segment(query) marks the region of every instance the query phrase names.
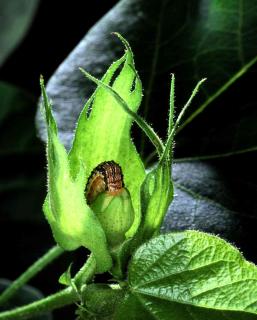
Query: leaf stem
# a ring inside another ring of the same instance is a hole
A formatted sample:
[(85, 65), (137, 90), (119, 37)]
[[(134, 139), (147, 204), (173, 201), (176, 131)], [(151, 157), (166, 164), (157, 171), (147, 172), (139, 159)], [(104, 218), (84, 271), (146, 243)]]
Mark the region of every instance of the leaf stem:
[(18, 307), (12, 310), (6, 311), (0, 313), (0, 319), (6, 320), (13, 319), (17, 320), (20, 319), (28, 319), (33, 316), (44, 313), (48, 311), (52, 310), (68, 305), (77, 301), (78, 299), (77, 293), (76, 293), (71, 286), (67, 288), (47, 297), (34, 302), (24, 306)]
[(222, 86), (212, 95), (198, 108), (187, 118), (179, 128), (176, 132), (179, 132), (185, 127), (196, 117), (205, 110), (205, 108), (217, 98), (221, 94), (228, 89), (231, 85), (248, 71), (257, 61), (257, 56), (256, 56), (250, 61), (242, 68), (237, 72)]
[(93, 277), (95, 273), (96, 269), (96, 261), (93, 255), (91, 254), (84, 265), (82, 267), (77, 273), (74, 278), (75, 285), (80, 287), (84, 284), (88, 283)]
[(203, 82), (206, 81), (206, 77), (198, 82), (192, 93), (190, 97), (184, 106), (179, 114), (173, 127), (170, 133), (165, 146), (165, 149), (161, 157), (160, 161), (163, 161), (167, 156), (167, 155), (170, 151), (172, 145), (173, 139), (178, 130), (177, 130), (181, 120), (185, 113), (187, 109), (190, 105), (193, 99), (194, 98)]
[(2, 305), (16, 293), (20, 288), (37, 274), (49, 264), (54, 260), (60, 256), (64, 251), (63, 249), (58, 246), (56, 246), (52, 248), (40, 258), (35, 262), (22, 274), (14, 281), (11, 284), (0, 296), (0, 305)]
[(168, 138), (173, 128), (174, 124), (174, 118), (175, 100), (175, 76), (173, 73), (171, 79), (170, 95), (169, 112), (168, 132)]
[[(18, 307), (12, 310), (8, 310), (0, 313), (0, 320), (2, 319), (6, 320), (13, 319), (28, 319), (33, 316), (44, 313), (73, 303), (80, 300), (77, 290), (71, 285), (65, 289), (58, 292), (47, 297), (31, 303), (24, 306)], [(72, 280), (75, 285), (75, 287), (83, 285), (87, 283), (91, 280), (95, 273), (96, 267), (96, 262), (94, 256), (90, 255), (83, 267), (79, 271)]]

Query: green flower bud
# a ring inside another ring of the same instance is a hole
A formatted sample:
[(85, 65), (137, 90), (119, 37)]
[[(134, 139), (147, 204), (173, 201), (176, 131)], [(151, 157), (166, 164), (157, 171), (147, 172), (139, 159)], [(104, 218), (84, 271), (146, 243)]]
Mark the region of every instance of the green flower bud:
[(173, 186), (171, 178), (171, 165), (169, 161), (165, 159), (165, 160), (159, 162), (156, 167), (149, 172), (146, 177), (141, 187), (141, 197), (142, 219), (141, 227), (140, 231), (140, 235), (144, 241), (148, 240), (159, 233), (161, 226), (169, 205), (173, 198)]
[(125, 235), (132, 225), (134, 220), (134, 211), (131, 200), (129, 192), (127, 189), (123, 188), (121, 192), (117, 195), (112, 195), (107, 192), (104, 192), (98, 195), (96, 199), (91, 206), (92, 209), (97, 216), (105, 232), (108, 244), (113, 247), (125, 241), (126, 239)]
[(135, 215), (129, 191), (124, 187), (122, 174), (120, 166), (113, 161), (112, 161), (102, 163), (93, 170), (88, 183), (86, 195), (88, 203), (89, 203), (91, 208), (98, 218), (104, 230), (109, 246), (112, 247), (119, 245), (127, 239), (125, 235), (132, 225), (134, 221)]

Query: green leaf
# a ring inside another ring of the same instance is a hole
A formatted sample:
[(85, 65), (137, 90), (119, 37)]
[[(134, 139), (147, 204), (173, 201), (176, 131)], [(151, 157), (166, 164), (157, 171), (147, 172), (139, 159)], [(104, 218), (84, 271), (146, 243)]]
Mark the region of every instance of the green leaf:
[(63, 272), (59, 278), (58, 282), (61, 284), (65, 285), (66, 286), (71, 286), (72, 284), (71, 271), (72, 263), (71, 263), (66, 271), (64, 273)]
[(136, 252), (129, 267), (129, 278), (130, 292), (117, 313), (116, 318), (120, 320), (131, 318), (130, 307), (131, 300), (134, 300), (134, 309), (138, 309), (137, 315), (134, 319), (139, 319), (140, 311), (144, 309), (144, 314), (149, 313), (148, 319), (204, 320), (209, 319), (215, 320), (240, 319), (252, 320), (257, 318), (257, 267), (244, 259), (238, 250), (218, 237), (194, 231), (162, 235), (141, 246)]
[[(80, 162), (85, 164), (85, 177), (88, 178), (94, 168), (102, 162), (113, 160), (121, 166), (123, 172), (125, 187), (130, 191), (133, 206), (135, 211), (135, 219), (131, 228), (128, 232), (128, 235), (133, 235), (139, 225), (140, 219), (140, 205), (139, 192), (140, 186), (145, 176), (144, 168), (140, 158), (130, 137), (130, 132), (132, 123), (132, 119), (120, 106), (114, 97), (104, 87), (98, 87), (95, 92), (88, 101), (80, 115), (77, 126), (74, 141), (69, 156), (72, 175), (76, 176), (79, 170)], [(133, 56), (129, 46), (127, 44), (125, 55), (120, 59), (112, 64), (102, 79), (103, 83), (111, 86), (127, 104), (133, 112), (136, 112), (141, 102), (142, 92), (141, 83), (133, 68), (134, 64)]]
[(17, 47), (26, 33), (31, 23), (37, 8), (39, 0), (22, 0), (18, 1), (14, 0), (2, 0), (0, 4), (1, 19), (0, 22), (0, 65), (2, 65), (11, 52)]
[(141, 188), (142, 214), (141, 234), (144, 240), (149, 239), (155, 234), (158, 234), (159, 231), (168, 207), (173, 198), (173, 186), (171, 177), (172, 155), (173, 141), (176, 131), (181, 120), (188, 107), (189, 107), (200, 86), (205, 80), (205, 78), (198, 82), (191, 95), (179, 114), (174, 125), (173, 122), (174, 103), (175, 89), (175, 78), (173, 74), (171, 81), (170, 106), (168, 132), (168, 137), (163, 151), (156, 167), (148, 173)]
[(41, 77), (41, 85), (43, 100), (45, 111), (45, 118), (47, 123), (48, 141), (47, 145), (48, 179), (48, 194), (45, 202), (43, 208), (46, 217), (52, 229), (56, 241), (60, 246), (66, 250), (74, 250), (81, 246), (89, 248), (93, 253), (97, 263), (97, 272), (103, 272), (111, 268), (111, 258), (109, 254), (105, 235), (100, 223), (91, 209), (86, 203), (84, 192), (86, 182), (84, 166), (80, 163), (79, 171), (72, 177), (70, 164), (66, 150), (59, 140), (56, 124), (52, 114), (51, 107), (46, 94), (43, 81)]

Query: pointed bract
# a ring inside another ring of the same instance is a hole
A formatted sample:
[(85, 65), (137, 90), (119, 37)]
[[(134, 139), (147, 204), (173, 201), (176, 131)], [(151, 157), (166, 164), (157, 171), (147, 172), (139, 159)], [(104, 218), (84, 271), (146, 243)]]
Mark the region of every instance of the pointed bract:
[(92, 251), (97, 262), (97, 271), (102, 272), (107, 271), (111, 266), (111, 258), (107, 246), (105, 234), (97, 218), (87, 204), (84, 196), (85, 182), (85, 169), (81, 162), (76, 177), (72, 177), (70, 170), (70, 165), (66, 151), (58, 137), (56, 124), (52, 114), (51, 107), (45, 91), (43, 80), (41, 78), (41, 85), (48, 135), (47, 148), (48, 174), (48, 194), (43, 207), (45, 215), (52, 229), (56, 242), (63, 248), (67, 250), (74, 250), (81, 246), (85, 247)]

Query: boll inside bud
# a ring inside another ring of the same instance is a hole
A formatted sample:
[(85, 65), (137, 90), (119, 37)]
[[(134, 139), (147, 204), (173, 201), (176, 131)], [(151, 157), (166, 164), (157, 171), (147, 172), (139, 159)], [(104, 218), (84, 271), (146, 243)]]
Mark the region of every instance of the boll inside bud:
[(104, 230), (109, 246), (114, 247), (120, 244), (126, 240), (126, 236), (125, 235), (132, 225), (134, 221), (135, 216), (129, 191), (124, 187), (122, 171), (120, 166), (112, 160), (107, 162), (103, 162), (94, 169), (89, 178), (86, 190), (86, 195), (87, 201), (91, 208), (98, 218)]

